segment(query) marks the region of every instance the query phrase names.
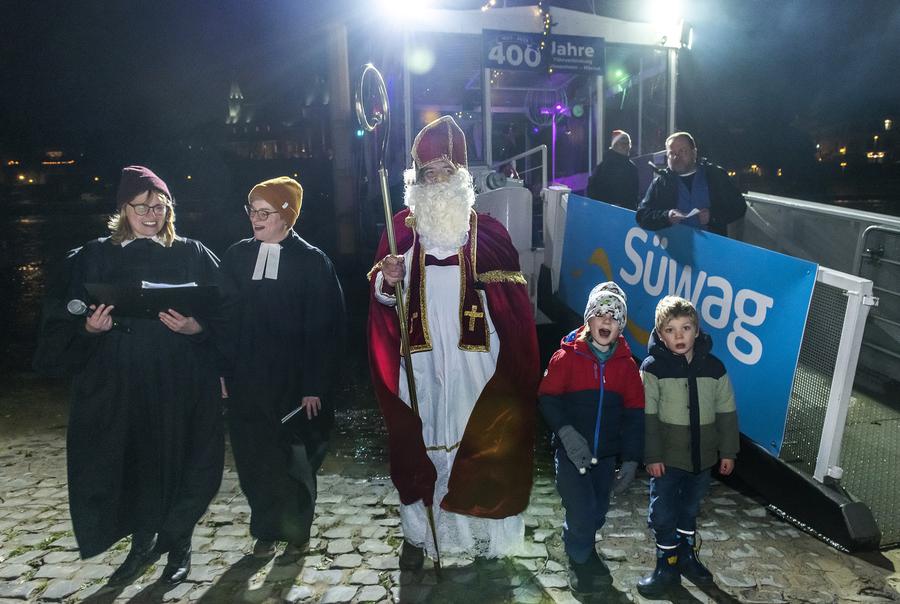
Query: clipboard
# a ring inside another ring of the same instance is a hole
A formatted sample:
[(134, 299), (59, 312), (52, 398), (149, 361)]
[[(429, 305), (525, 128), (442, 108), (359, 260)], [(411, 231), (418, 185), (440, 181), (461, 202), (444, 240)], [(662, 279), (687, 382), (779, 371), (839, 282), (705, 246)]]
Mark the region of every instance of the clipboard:
[(91, 304), (115, 305), (114, 315), (138, 318), (156, 318), (160, 312), (172, 309), (185, 316), (207, 316), (218, 301), (219, 296), (218, 287), (213, 285), (155, 288), (146, 288), (103, 283), (84, 283)]

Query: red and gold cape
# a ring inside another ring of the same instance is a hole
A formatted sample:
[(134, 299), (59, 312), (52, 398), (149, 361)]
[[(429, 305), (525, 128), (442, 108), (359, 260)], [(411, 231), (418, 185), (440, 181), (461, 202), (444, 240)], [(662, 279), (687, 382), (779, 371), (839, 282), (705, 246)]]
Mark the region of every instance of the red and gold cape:
[[(448, 493), (440, 503), (442, 509), (456, 513), (488, 518), (503, 518), (522, 512), (527, 506), (531, 489), (537, 388), (540, 378), (539, 358), (534, 318), (526, 283), (519, 270), (518, 254), (502, 224), (489, 216), (472, 212), (469, 239), (463, 248), (465, 280), (483, 291), (500, 341), (500, 349), (496, 370), (477, 400), (467, 425), (449, 478)], [(370, 273), (370, 309), (368, 323), (369, 358), (373, 384), (388, 431), (391, 477), (404, 505), (422, 499), (427, 506), (432, 504), (436, 472), (426, 453), (420, 420), (397, 393), (400, 376), (400, 346), (399, 323), (395, 308), (381, 304), (374, 298), (374, 283), (379, 267), (378, 263)], [(414, 232), (406, 223), (410, 210), (404, 209), (392, 218), (399, 254), (404, 254), (414, 243)], [(386, 237), (382, 236), (376, 255), (376, 263), (389, 253)], [(425, 268), (410, 266), (410, 275)], [(418, 389), (428, 388), (431, 384), (415, 384)], [(421, 261), (414, 253), (411, 265)], [(461, 312), (459, 320), (467, 320)]]

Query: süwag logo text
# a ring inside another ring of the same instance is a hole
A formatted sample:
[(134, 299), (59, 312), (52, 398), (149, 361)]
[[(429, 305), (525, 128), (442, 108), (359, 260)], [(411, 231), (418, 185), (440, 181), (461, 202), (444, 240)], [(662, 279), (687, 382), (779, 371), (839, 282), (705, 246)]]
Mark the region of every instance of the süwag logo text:
[(697, 309), (704, 326), (722, 330), (729, 329), (726, 342), (729, 353), (738, 361), (747, 365), (755, 365), (761, 359), (763, 352), (763, 341), (750, 329), (764, 325), (769, 309), (774, 308), (774, 299), (766, 294), (747, 288), (737, 289), (725, 277), (708, 273), (688, 265), (680, 265), (665, 252), (667, 240), (634, 226), (626, 233), (624, 253), (630, 263), (619, 270), (619, 277), (629, 286), (640, 286), (649, 297), (658, 299), (665, 295), (676, 295), (689, 300)]

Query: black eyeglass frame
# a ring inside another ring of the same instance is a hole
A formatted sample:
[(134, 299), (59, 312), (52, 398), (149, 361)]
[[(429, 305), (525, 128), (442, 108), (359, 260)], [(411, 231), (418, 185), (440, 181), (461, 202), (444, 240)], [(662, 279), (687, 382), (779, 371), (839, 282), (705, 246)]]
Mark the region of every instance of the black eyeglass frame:
[(246, 213), (251, 220), (257, 215), (262, 221), (266, 221), (270, 215), (278, 213), (276, 211), (272, 210), (261, 209), (257, 210), (246, 204), (244, 207)]
[[(164, 216), (172, 206), (168, 203), (162, 203), (151, 206), (150, 205), (141, 203), (137, 204), (128, 203), (127, 205), (131, 207), (138, 216), (145, 216), (151, 213), (158, 217)], [(162, 207), (161, 211), (157, 210)]]

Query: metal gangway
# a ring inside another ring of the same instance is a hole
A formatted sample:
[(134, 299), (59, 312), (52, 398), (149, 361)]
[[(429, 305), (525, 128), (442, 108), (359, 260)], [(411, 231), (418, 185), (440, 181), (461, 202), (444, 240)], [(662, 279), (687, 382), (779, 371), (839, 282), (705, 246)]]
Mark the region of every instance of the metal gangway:
[[(896, 396), (900, 369), (900, 218), (752, 192), (745, 195), (749, 212), (734, 234), (744, 242), (816, 262), (820, 265), (795, 378), (781, 459), (820, 482), (828, 481), (869, 507), (881, 533), (881, 547), (900, 543), (900, 397)], [(858, 350), (857, 371), (848, 373), (847, 360)]]

